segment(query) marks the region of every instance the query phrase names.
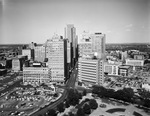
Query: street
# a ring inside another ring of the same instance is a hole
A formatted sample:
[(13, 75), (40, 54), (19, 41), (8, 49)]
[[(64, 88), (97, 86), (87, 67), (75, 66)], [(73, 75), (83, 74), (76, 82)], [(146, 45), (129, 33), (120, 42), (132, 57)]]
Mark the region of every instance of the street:
[(73, 70), (71, 76), (70, 74), (70, 78), (66, 84), (66, 89), (64, 89), (64, 93), (63, 91), (61, 98), (60, 96), (60, 99), (59, 99), (55, 102), (51, 104), (48, 106), (44, 107), (44, 108), (39, 110), (36, 112), (31, 114), (30, 116), (37, 116), (41, 114), (45, 114), (49, 109), (56, 109), (57, 105), (64, 101), (66, 99), (67, 95), (67, 88), (74, 88), (76, 79), (77, 78), (78, 70), (77, 72), (76, 68), (78, 64), (76, 62), (75, 68)]

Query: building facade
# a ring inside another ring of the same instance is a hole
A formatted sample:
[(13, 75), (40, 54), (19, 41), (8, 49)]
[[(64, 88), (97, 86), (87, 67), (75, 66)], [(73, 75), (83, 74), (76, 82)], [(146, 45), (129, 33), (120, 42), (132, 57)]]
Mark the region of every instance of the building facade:
[(68, 41), (62, 40), (64, 39), (60, 36), (56, 34), (47, 42), (48, 62), (48, 66), (51, 71), (51, 81), (54, 82), (64, 84), (66, 76), (67, 58), (67, 45), (68, 44), (64, 43)]
[(23, 84), (27, 85), (28, 84), (35, 85), (39, 85), (43, 83), (48, 84), (49, 84), (51, 80), (50, 79), (50, 71), (48, 67), (24, 67), (23, 70)]
[(79, 80), (80, 80), (86, 83), (94, 84), (103, 85), (104, 75), (104, 65), (103, 60), (98, 59), (84, 58), (79, 58), (78, 69), (78, 76)]
[(31, 49), (22, 49), (22, 55), (24, 56), (28, 56), (28, 60), (32, 59), (31, 58)]
[(12, 69), (15, 73), (16, 72), (20, 71), (20, 60), (18, 58), (14, 58), (12, 61)]
[(130, 59), (126, 59), (126, 65), (130, 65), (133, 66), (133, 70), (142, 69), (143, 69), (144, 64), (144, 60), (140, 60)]
[(35, 58), (34, 56), (35, 59), (33, 60), (37, 61), (44, 62), (44, 60), (46, 57), (46, 48), (43, 46), (37, 46), (34, 48), (34, 52), (35, 56), (34, 54)]
[(118, 74), (124, 77), (129, 76), (129, 75), (132, 70), (132, 66), (128, 65), (122, 65), (120, 66), (119, 67)]
[(104, 62), (104, 72), (108, 73), (108, 75), (118, 75), (118, 69), (119, 65), (117, 64), (111, 64), (106, 62), (105, 64)]
[(106, 42), (105, 38), (105, 34), (99, 33), (94, 33), (96, 34), (91, 34), (92, 44), (92, 51), (93, 53), (97, 52), (98, 56), (96, 57), (100, 58), (104, 58), (105, 56), (105, 40)]
[(65, 32), (64, 36), (66, 40), (67, 38), (69, 43), (67, 45), (68, 53), (67, 53), (68, 59), (69, 57), (71, 58), (67, 60), (69, 61), (68, 62), (70, 61), (71, 67), (73, 67), (75, 63), (76, 57), (77, 59), (76, 52), (77, 46), (77, 42), (76, 29), (73, 24), (68, 24), (66, 28), (65, 27)]

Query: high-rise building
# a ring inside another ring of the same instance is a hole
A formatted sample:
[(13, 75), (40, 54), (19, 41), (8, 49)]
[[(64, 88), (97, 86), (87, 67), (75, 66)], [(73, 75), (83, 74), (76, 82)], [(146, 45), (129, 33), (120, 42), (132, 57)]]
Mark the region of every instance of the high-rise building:
[[(104, 67), (105, 49), (105, 34), (98, 33), (92, 34), (87, 33), (89, 32), (83, 32), (82, 36), (79, 39), (79, 55), (81, 58), (79, 60), (79, 79), (81, 79), (82, 81), (93, 82), (91, 83), (96, 84), (103, 85), (104, 77)], [(94, 58), (92, 58), (93, 56), (93, 54), (95, 54)], [(85, 59), (83, 57), (89, 57)]]
[(85, 32), (85, 30), (82, 34), (82, 35), (79, 39), (79, 56), (86, 55), (90, 55), (90, 56), (94, 54), (96, 51), (98, 55), (98, 58), (104, 58), (105, 56), (105, 34), (97, 33), (93, 34), (89, 34), (89, 32)]
[(77, 42), (76, 29), (73, 24), (68, 24), (66, 28), (65, 29), (65, 34), (64, 35), (65, 39), (68, 39), (68, 41), (70, 44), (69, 43), (67, 47), (68, 51), (70, 50), (70, 52), (68, 52), (67, 56), (68, 55), (69, 56), (70, 54), (70, 62), (72, 67), (75, 63), (76, 54), (77, 44), (76, 46)]
[(81, 80), (83, 82), (90, 84), (94, 84), (103, 85), (104, 77), (104, 65), (103, 60), (99, 59), (95, 59), (88, 57), (90, 58), (85, 58), (81, 57), (83, 58), (79, 58), (78, 69), (78, 76), (79, 80)]
[(92, 43), (92, 49), (93, 53), (97, 52), (98, 56), (96, 57), (100, 58), (104, 58), (105, 56), (105, 34), (100, 33), (96, 33), (91, 35)]
[(78, 47), (79, 52), (78, 50), (79, 54), (79, 57), (82, 57), (84, 55), (88, 55), (92, 56), (93, 55), (92, 48), (92, 43), (91, 38), (89, 32), (85, 32), (85, 30), (80, 37), (79, 40), (79, 44), (78, 42), (79, 48)]
[(46, 48), (43, 46), (36, 46), (34, 49), (34, 55), (35, 53), (34, 57), (35, 56), (34, 60), (37, 61), (43, 62), (46, 57)]
[(62, 85), (65, 81), (66, 75), (67, 59), (67, 41), (62, 38), (63, 37), (56, 34), (52, 37), (52, 38), (48, 40), (47, 44), (48, 56), (47, 55), (48, 59), (48, 66), (51, 71), (51, 81), (54, 82), (61, 83)]

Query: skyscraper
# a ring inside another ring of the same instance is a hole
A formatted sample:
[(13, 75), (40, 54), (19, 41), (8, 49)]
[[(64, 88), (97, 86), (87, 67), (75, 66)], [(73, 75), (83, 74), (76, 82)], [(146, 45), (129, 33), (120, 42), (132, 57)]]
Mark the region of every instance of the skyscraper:
[(68, 24), (66, 28), (65, 27), (65, 32), (64, 36), (67, 40), (68, 38), (68, 44), (67, 48), (68, 50), (68, 54), (66, 55), (70, 55), (70, 60), (68, 58), (68, 63), (70, 61), (71, 65), (72, 66), (73, 66), (75, 62), (76, 54), (77, 44), (76, 46), (77, 42), (76, 29), (73, 24)]
[[(79, 46), (79, 54), (81, 58), (79, 58), (79, 64), (78, 62), (79, 68), (79, 76), (78, 74), (79, 79), (87, 83), (89, 83), (103, 85), (104, 77), (104, 67), (105, 49), (105, 35), (100, 33), (90, 34), (86, 32), (84, 32), (81, 37), (80, 39)], [(94, 56), (93, 58), (93, 54), (95, 54)]]
[(65, 81), (66, 75), (66, 71), (67, 55), (67, 46), (66, 42), (68, 41), (66, 41), (62, 38), (63, 37), (56, 34), (53, 37), (47, 41), (47, 48), (48, 52), (47, 50), (48, 54), (47, 52), (48, 57), (47, 55), (48, 59), (48, 66), (51, 71), (51, 81), (54, 82), (61, 83), (62, 85)]

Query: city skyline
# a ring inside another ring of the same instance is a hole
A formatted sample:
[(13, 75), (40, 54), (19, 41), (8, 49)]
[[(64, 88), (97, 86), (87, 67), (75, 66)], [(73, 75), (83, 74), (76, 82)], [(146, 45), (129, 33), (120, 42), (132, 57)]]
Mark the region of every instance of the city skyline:
[(90, 33), (101, 32), (106, 34), (106, 43), (150, 43), (150, 1), (148, 0), (92, 0), (94, 1), (86, 0), (54, 0), (56, 1), (50, 0), (1, 0), (0, 3), (0, 44), (27, 44), (33, 41), (37, 43), (43, 43), (54, 35), (54, 33), (58, 33), (60, 35), (64, 36), (64, 29), (67, 24), (75, 24), (76, 32), (79, 37), (83, 31), (89, 31)]

